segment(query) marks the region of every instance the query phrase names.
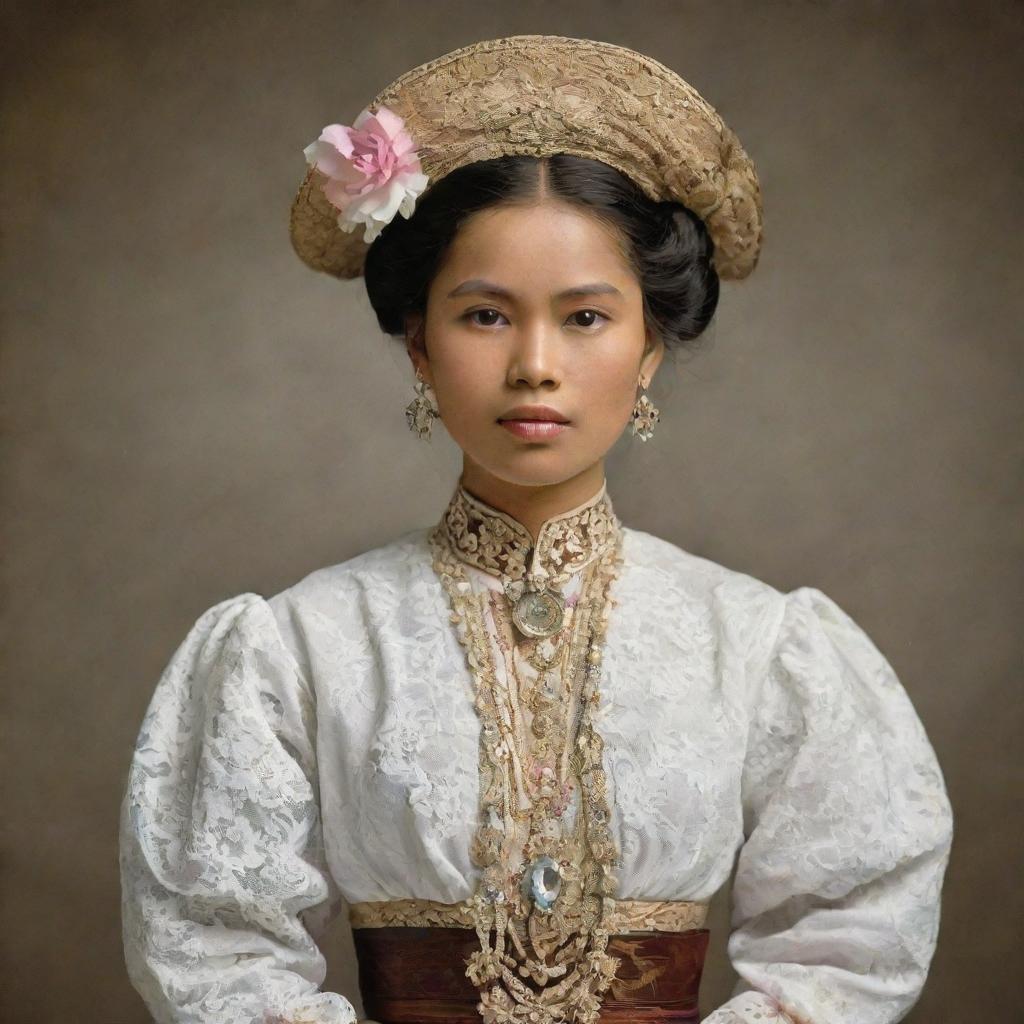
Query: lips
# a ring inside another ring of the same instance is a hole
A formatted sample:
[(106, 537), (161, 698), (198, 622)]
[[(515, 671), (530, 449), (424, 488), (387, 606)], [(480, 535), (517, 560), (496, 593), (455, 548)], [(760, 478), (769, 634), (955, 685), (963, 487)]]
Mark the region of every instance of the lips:
[(544, 422), (565, 425), (570, 421), (555, 408), (541, 405), (529, 405), (527, 406), (518, 406), (510, 410), (498, 419), (499, 423), (514, 422)]
[(528, 419), (504, 419), (499, 421), (501, 426), (513, 435), (529, 441), (545, 441), (553, 438), (569, 428), (567, 423), (548, 420)]

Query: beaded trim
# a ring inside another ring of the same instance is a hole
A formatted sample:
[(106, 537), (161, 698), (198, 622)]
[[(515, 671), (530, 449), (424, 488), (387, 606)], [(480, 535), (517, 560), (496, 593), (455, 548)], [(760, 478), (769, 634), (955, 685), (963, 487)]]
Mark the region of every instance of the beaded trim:
[[(602, 763), (603, 741), (593, 726), (593, 714), (600, 702), (598, 682), (602, 646), (613, 601), (609, 590), (621, 567), (622, 529), (613, 514), (607, 524), (609, 541), (583, 571), (582, 588), (570, 622), (564, 676), (566, 694), (578, 709), (578, 727), (567, 769), (581, 789), (572, 835), (564, 835), (562, 789), (556, 786), (549, 798), (538, 797), (526, 809), (520, 806), (516, 773), (519, 766), (507, 709), (515, 700), (502, 692), (484, 619), (488, 594), (476, 594), (460, 559), (451, 548), (445, 519), (429, 534), (434, 566), (451, 603), (451, 616), (474, 678), (476, 709), (480, 718), (480, 819), (469, 853), (482, 875), (467, 905), (482, 948), (468, 958), (466, 974), (482, 992), (478, 1009), (486, 1024), (563, 1024), (597, 1024), (602, 997), (614, 978), (620, 960), (607, 953), (620, 853), (610, 833), (607, 781)], [(560, 867), (561, 893), (547, 910), (530, 901), (519, 883), (525, 865), (540, 855), (552, 856)], [(586, 508), (603, 508), (595, 497)]]
[[(349, 921), (352, 928), (411, 927), (474, 927), (474, 921), (471, 900), (450, 903), (415, 898), (357, 902), (349, 905)], [(637, 934), (647, 932), (679, 932), (703, 927), (707, 919), (709, 904), (705, 902), (682, 901), (616, 900), (614, 909), (608, 916), (608, 927), (613, 934)]]

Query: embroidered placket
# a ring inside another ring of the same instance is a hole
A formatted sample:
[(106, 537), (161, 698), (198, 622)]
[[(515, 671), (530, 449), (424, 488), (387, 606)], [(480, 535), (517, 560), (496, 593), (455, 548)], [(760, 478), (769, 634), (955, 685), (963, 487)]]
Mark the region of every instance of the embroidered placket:
[[(543, 523), (535, 550), (529, 532), (513, 518), (480, 501), (460, 486), (430, 538), (434, 567), (450, 600), (451, 614), (474, 680), (475, 705), (480, 721), (480, 808), (470, 856), (482, 874), (469, 904), (481, 948), (467, 960), (467, 975), (482, 991), (478, 1007), (484, 1022), (597, 1022), (602, 996), (615, 976), (618, 960), (606, 952), (615, 900), (618, 850), (610, 834), (607, 782), (602, 763), (603, 744), (592, 719), (601, 701), (598, 685), (602, 648), (613, 599), (609, 590), (621, 567), (622, 531), (604, 487), (587, 503)], [(548, 588), (578, 582), (560, 629), (539, 638), (519, 630), (512, 612), (516, 591), (508, 586), (533, 575)], [(464, 568), (468, 563), (500, 579), (503, 590), (476, 591)], [(537, 673), (527, 686), (517, 665), (526, 659)], [(496, 672), (495, 647), (504, 661), (504, 676)]]

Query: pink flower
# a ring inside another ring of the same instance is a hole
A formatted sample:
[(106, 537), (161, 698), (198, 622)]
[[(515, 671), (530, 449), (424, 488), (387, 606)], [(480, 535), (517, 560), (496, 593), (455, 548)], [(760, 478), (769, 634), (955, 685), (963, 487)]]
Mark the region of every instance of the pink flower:
[(322, 189), (329, 202), (340, 211), (337, 224), (348, 233), (361, 224), (365, 225), (364, 241), (371, 243), (398, 212), (407, 218), (412, 214), (416, 199), (426, 187), (429, 178), (422, 173), (420, 161), (401, 117), (383, 105), (374, 113), (364, 109), (351, 127), (337, 124), (326, 125), (318, 139), (304, 149), (307, 162), (328, 178)]

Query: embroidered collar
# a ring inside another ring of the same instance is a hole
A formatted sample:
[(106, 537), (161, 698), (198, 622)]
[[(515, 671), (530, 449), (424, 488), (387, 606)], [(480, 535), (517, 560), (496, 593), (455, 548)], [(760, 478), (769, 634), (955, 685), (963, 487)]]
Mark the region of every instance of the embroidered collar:
[(493, 507), (471, 493), (460, 482), (441, 518), (440, 531), (453, 551), (461, 560), (493, 575), (513, 580), (529, 577), (552, 584), (563, 581), (583, 568), (620, 540), (621, 524), (614, 512), (605, 479), (596, 494), (576, 507), (547, 519), (541, 525), (536, 546), (529, 530), (512, 516)]

